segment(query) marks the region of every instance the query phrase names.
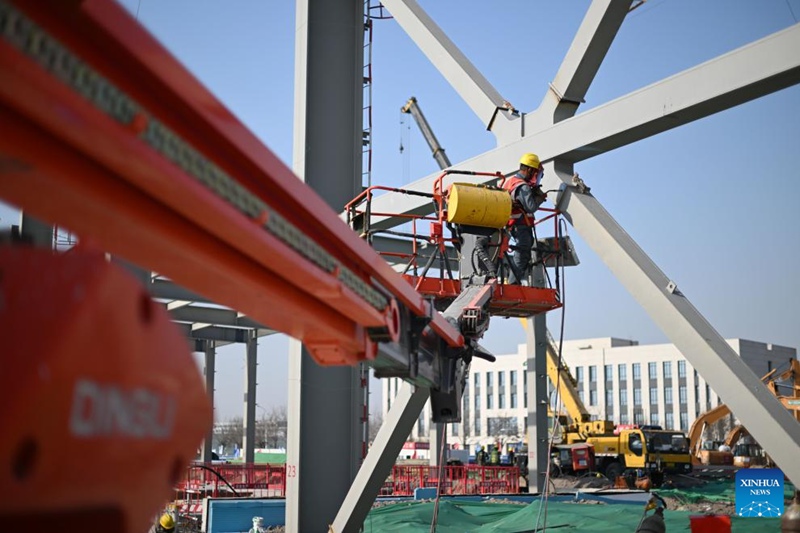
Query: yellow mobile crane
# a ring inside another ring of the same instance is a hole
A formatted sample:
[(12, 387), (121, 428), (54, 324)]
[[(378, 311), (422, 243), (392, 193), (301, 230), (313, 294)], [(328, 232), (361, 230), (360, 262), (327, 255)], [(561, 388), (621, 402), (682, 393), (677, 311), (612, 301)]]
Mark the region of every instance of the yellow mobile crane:
[(592, 420), (576, 389), (576, 382), (565, 365), (559, 365), (558, 348), (554, 340), (548, 333), (548, 377), (558, 389), (561, 400), (570, 420), (560, 419), (562, 442), (567, 444), (584, 443), (593, 445), (597, 469), (613, 480), (629, 471), (638, 471), (650, 477), (654, 485), (660, 485), (666, 473), (687, 473), (691, 471), (692, 465), (688, 439), (682, 432), (665, 430), (652, 426), (636, 427), (616, 427), (610, 420)]

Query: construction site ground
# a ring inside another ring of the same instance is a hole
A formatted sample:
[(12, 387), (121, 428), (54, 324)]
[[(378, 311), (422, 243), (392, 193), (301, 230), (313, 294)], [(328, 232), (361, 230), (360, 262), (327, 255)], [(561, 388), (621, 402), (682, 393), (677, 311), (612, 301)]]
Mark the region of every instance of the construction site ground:
[[(612, 497), (630, 495), (632, 500), (647, 501), (649, 494), (640, 490), (621, 490), (613, 486), (605, 477), (585, 476), (577, 478), (566, 476), (551, 480), (549, 498), (521, 499), (511, 495), (499, 495), (478, 500), (460, 497), (442, 497), (438, 503), (436, 532), (441, 533), (524, 533), (542, 530), (544, 524), (559, 531), (586, 531), (615, 533), (634, 532), (643, 517), (644, 504), (617, 503), (611, 504), (591, 499), (580, 499), (606, 495)], [(772, 532), (780, 530), (780, 518), (743, 518), (735, 515), (735, 479), (733, 470), (716, 470), (697, 476), (670, 476), (661, 487), (651, 490), (667, 501), (667, 509), (664, 513), (666, 531), (689, 531), (692, 517), (707, 515), (730, 515), (732, 532)], [(437, 503), (433, 500), (393, 500), (377, 500), (364, 525), (365, 533), (378, 532), (429, 532)], [(789, 507), (795, 488), (787, 480), (784, 487), (785, 506)], [(267, 529), (276, 533), (285, 531), (281, 526)]]

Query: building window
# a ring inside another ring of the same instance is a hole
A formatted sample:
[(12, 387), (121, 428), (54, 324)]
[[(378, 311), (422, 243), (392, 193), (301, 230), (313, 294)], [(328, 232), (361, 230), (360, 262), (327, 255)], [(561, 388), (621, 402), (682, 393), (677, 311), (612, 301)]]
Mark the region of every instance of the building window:
[(688, 429), (688, 413), (684, 412), (680, 412), (680, 430), (685, 431), (689, 430)]
[(672, 388), (670, 385), (669, 387), (665, 387), (664, 392), (665, 404), (670, 405), (673, 403)]
[(501, 393), (499, 395), (499, 407), (500, 409), (504, 409), (505, 407), (505, 394)]
[(607, 390), (606, 393), (606, 406), (610, 408), (613, 407), (614, 403), (614, 395), (612, 390)]
[(596, 406), (597, 404), (597, 390), (593, 389), (591, 390), (590, 391), (590, 403), (589, 401), (590, 406)]
[(652, 382), (653, 381), (657, 380), (657, 367), (656, 363), (652, 362), (648, 364), (648, 372), (649, 378)]
[(575, 368), (575, 375), (577, 384), (579, 388), (582, 388), (583, 378), (583, 367), (579, 366)]
[(706, 411), (707, 409), (708, 411), (711, 407), (711, 394), (710, 387), (706, 382), (705, 389), (705, 396), (707, 407)]
[(621, 389), (619, 393), (620, 403), (621, 406), (623, 407), (627, 406), (628, 402), (627, 390), (625, 389)]
[(666, 361), (664, 362), (663, 363), (663, 367), (664, 379), (670, 379), (672, 378), (671, 367), (671, 363), (670, 361)]
[(511, 396), (510, 400), (511, 404), (510, 407), (513, 409), (517, 408), (517, 394), (515, 390), (511, 390)]
[(421, 413), (418, 419), (418, 435), (423, 437), (424, 433), (424, 426), (425, 412), (423, 409), (423, 413)]
[(678, 361), (677, 365), (678, 367), (678, 377), (681, 378), (685, 378), (686, 376), (686, 361)]
[(636, 406), (640, 406), (642, 401), (641, 394), (641, 389), (639, 388), (635, 388), (633, 392), (634, 392), (634, 405)]
[(512, 370), (511, 372), (510, 370), (510, 384), (513, 388), (517, 386), (517, 372), (516, 370)]
[(672, 412), (666, 412), (665, 415), (666, 422), (665, 425), (665, 429), (670, 430), (674, 429), (674, 416)]
[(475, 435), (480, 435), (482, 434), (481, 427), (481, 420), (479, 416), (476, 416), (475, 419), (474, 425), (475, 431)]
[(486, 396), (487, 402), (487, 409), (493, 409), (493, 395), (490, 394)]
[(609, 364), (604, 366), (604, 373), (605, 381), (610, 382), (614, 381), (613, 380), (613, 365)]
[(487, 372), (486, 375), (486, 382), (487, 390), (491, 389), (493, 385), (493, 372)]
[(619, 380), (624, 382), (627, 378), (627, 368), (625, 364), (619, 364), (618, 367)]
[(597, 367), (593, 365), (589, 366), (589, 382), (592, 383), (596, 383), (597, 379)]
[(629, 422), (629, 418), (627, 413), (625, 412), (621, 412), (620, 415), (620, 424), (628, 424)]
[(641, 412), (636, 411), (633, 418), (634, 424), (643, 425), (644, 421), (643, 413)]
[(584, 396), (584, 392), (583, 390), (579, 390), (578, 393), (579, 398), (582, 403), (585, 402)]
[(660, 425), (659, 424), (659, 417), (658, 413), (651, 413), (650, 416), (650, 424), (656, 426)]
[(636, 380), (641, 379), (641, 367), (640, 363), (634, 363), (633, 366), (633, 379)]
[(475, 412), (479, 414), (481, 406), (480, 401), (481, 397), (480, 396), (476, 394), (474, 398), (474, 400)]
[(476, 395), (480, 393), (480, 374), (476, 372), (473, 376), (474, 387)]
[(505, 385), (505, 372), (501, 371), (499, 371), (498, 374), (499, 386), (502, 387)]
[(679, 400), (680, 404), (685, 405), (687, 404), (687, 389), (685, 385), (681, 385), (679, 388)]
[(451, 424), (451, 435), (455, 436), (459, 436), (459, 424), (455, 423), (453, 424)]
[(658, 389), (655, 387), (651, 387), (649, 390), (649, 399), (650, 405), (657, 405), (658, 403)]

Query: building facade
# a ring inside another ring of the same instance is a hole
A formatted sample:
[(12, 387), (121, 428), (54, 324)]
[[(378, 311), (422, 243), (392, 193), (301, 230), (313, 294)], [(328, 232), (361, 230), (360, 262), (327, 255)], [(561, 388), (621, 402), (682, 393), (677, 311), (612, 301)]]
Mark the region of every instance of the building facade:
[[(721, 400), (673, 344), (641, 345), (636, 341), (613, 338), (598, 338), (563, 342), (562, 356), (577, 384), (578, 393), (587, 410), (596, 421), (606, 419), (618, 424), (658, 425), (664, 428), (686, 431), (700, 414), (720, 404)], [(473, 359), (463, 400), (462, 423), (448, 425), (448, 443), (466, 447), (497, 442), (510, 443), (522, 441), (527, 423), (527, 364), (526, 345), (522, 344), (516, 354), (502, 355), (493, 363), (480, 359)], [(797, 358), (797, 349), (741, 339), (729, 339), (728, 343), (758, 376), (785, 366), (789, 360)], [(427, 441), (430, 429), (430, 407), (428, 403), (411, 433), (409, 441)], [(383, 380), (383, 413), (385, 417), (402, 382), (395, 378)], [(555, 395), (551, 384), (551, 406), (555, 408)]]

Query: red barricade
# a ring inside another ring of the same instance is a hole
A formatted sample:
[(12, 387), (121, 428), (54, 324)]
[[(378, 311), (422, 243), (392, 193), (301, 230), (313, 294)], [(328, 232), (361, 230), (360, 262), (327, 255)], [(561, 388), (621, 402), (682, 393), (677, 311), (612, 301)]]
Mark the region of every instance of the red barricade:
[[(471, 466), (447, 466), (443, 468), (440, 494), (447, 495), (494, 494), (515, 494), (519, 492), (519, 467), (487, 467)], [(423, 465), (397, 465), (393, 467), (391, 476), (385, 482), (380, 492), (381, 496), (411, 496), (416, 488), (425, 487), (440, 487), (440, 472), (438, 467)]]

